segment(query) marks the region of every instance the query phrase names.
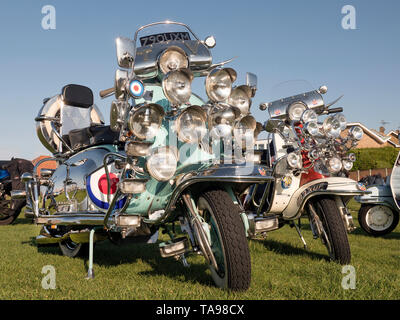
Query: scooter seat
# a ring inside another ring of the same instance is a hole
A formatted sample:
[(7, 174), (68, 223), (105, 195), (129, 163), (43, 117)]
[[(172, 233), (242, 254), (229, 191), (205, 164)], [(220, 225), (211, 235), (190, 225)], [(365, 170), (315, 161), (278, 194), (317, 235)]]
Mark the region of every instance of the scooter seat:
[(98, 125), (94, 125), (92, 126), (80, 129), (71, 130), (68, 135), (64, 135), (63, 138), (70, 146), (74, 151), (76, 151), (87, 148), (92, 146), (104, 144), (113, 144), (118, 142), (119, 136), (119, 132), (115, 132), (110, 129), (110, 126)]

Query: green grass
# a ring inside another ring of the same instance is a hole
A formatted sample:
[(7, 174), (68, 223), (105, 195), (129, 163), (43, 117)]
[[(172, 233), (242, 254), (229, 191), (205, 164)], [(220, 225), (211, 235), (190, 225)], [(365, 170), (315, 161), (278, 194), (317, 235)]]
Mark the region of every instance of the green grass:
[[(367, 235), (359, 228), (349, 236), (352, 252), (352, 264), (356, 270), (356, 290), (345, 290), (341, 287), (342, 277), (342, 266), (327, 260), (325, 248), (319, 240), (313, 240), (308, 224), (304, 224), (304, 235), (309, 245), (309, 251), (305, 251), (294, 229), (287, 226), (277, 231), (271, 232), (265, 240), (253, 240), (249, 242), (252, 260), (252, 283), (249, 291), (238, 293), (229, 292), (215, 288), (201, 256), (189, 256), (188, 260), (192, 267), (187, 269), (173, 259), (163, 259), (158, 255), (158, 245), (137, 245), (133, 244), (117, 247), (107, 241), (96, 245), (94, 265), (96, 276), (94, 280), (85, 280), (87, 260), (80, 258), (73, 259), (62, 256), (57, 247), (37, 247), (33, 241), (40, 229), (22, 217), (14, 225), (0, 227), (0, 299), (400, 299), (400, 226), (390, 234), (382, 238), (375, 238)], [(41, 272), (44, 265), (53, 265), (56, 270), (56, 290), (42, 290), (41, 281), (44, 276)], [(352, 202), (350, 206), (352, 210), (358, 210), (357, 204)], [(352, 211), (357, 225), (356, 212)]]

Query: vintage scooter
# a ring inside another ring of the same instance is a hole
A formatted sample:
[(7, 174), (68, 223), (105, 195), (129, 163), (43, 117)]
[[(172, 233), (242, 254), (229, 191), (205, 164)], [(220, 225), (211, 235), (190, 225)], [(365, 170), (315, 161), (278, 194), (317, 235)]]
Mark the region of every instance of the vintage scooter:
[[(212, 277), (218, 287), (244, 291), (249, 287), (251, 275), (250, 255), (238, 199), (239, 194), (250, 185), (272, 181), (264, 166), (250, 161), (253, 148), (245, 148), (254, 137), (257, 124), (249, 112), (249, 102), (256, 92), (256, 76), (247, 74), (247, 85), (231, 88), (237, 76), (232, 68), (221, 68), (227, 61), (213, 65), (210, 49), (215, 46), (215, 39), (211, 36), (202, 41), (183, 23), (166, 21), (146, 25), (137, 30), (133, 39), (117, 38), (116, 43), (118, 65), (114, 87), (100, 92), (102, 98), (115, 94), (116, 100), (111, 103), (110, 126), (105, 126), (98, 108), (93, 104), (93, 94), (89, 88), (77, 85), (66, 85), (60, 94), (46, 100), (36, 119), (39, 139), (54, 155), (37, 163), (32, 173), (25, 173), (22, 178), (26, 185), (27, 210), (33, 211), (36, 223), (43, 226), (37, 244), (58, 243), (64, 256), (75, 257), (89, 246), (89, 266), (88, 277), (93, 277), (93, 244), (97, 241), (108, 239), (115, 243), (128, 239), (151, 243), (157, 242), (159, 229), (170, 235), (171, 240), (159, 244), (161, 257), (177, 257), (188, 267), (185, 254), (192, 252), (203, 255), (210, 268)], [(210, 100), (206, 103), (191, 91), (191, 82), (196, 77), (205, 77), (206, 92)], [(221, 137), (232, 136), (230, 141), (241, 158), (237, 161), (225, 153), (220, 157)], [(40, 176), (34, 173), (42, 162), (56, 160), (59, 164), (56, 170), (43, 169)], [(180, 225), (183, 235), (176, 235), (175, 223)]]
[[(345, 206), (353, 196), (366, 194), (363, 186), (345, 176), (352, 167), (356, 155), (348, 153), (363, 136), (363, 130), (357, 126), (350, 128), (348, 136), (343, 136), (347, 123), (341, 108), (329, 108), (338, 100), (326, 105), (322, 95), (327, 92), (327, 87), (323, 86), (318, 89), (260, 105), (260, 109), (268, 111), (270, 118), (265, 124), (265, 128), (268, 133), (269, 146), (261, 162), (267, 165), (274, 180), (264, 185), (255, 185), (246, 190), (243, 205), (250, 222), (249, 237), (254, 237), (270, 231), (278, 229), (287, 224), (295, 227), (305, 247), (307, 246), (300, 229), (300, 218), (305, 217), (309, 219), (314, 238), (320, 238), (327, 248), (331, 259), (343, 264), (349, 263), (351, 258), (350, 248), (346, 231), (354, 229), (352, 217)], [(293, 221), (299, 220), (299, 226)]]
[(382, 184), (367, 185), (367, 190), (371, 192), (370, 194), (362, 196), (355, 197), (355, 200), (361, 204), (358, 214), (359, 223), (362, 229), (369, 234), (375, 236), (383, 236), (393, 231), (397, 226), (399, 222), (400, 202), (400, 152), (393, 167), (392, 174), (386, 180), (386, 182)]

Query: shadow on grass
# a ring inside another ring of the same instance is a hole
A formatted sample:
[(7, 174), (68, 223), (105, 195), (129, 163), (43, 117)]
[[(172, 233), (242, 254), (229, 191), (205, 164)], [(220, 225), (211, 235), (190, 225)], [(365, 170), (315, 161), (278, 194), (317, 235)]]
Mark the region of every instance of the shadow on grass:
[(361, 227), (357, 227), (357, 229), (356, 229), (349, 234), (354, 235), (359, 235), (372, 238), (393, 239), (400, 239), (400, 233), (398, 232), (392, 232), (386, 235), (382, 236), (375, 236), (371, 235), (364, 231)]
[[(191, 264), (189, 268), (185, 268), (181, 262), (177, 261), (173, 258), (162, 258), (159, 253), (158, 244), (148, 244), (127, 242), (117, 246), (108, 241), (97, 242), (94, 249), (94, 270), (98, 266), (111, 267), (126, 264), (133, 264), (139, 261), (145, 262), (150, 266), (152, 270), (140, 272), (139, 274), (146, 276), (164, 275), (178, 281), (185, 282), (199, 283), (208, 286), (212, 286), (213, 282), (210, 276), (206, 272), (208, 268), (205, 262), (198, 264)], [(37, 246), (34, 236), (30, 240), (22, 243), (37, 247), (38, 253), (47, 254), (62, 255), (60, 250), (58, 244), (43, 245)], [(88, 269), (88, 254), (74, 258), (82, 262), (86, 270)]]
[(262, 243), (266, 249), (267, 249), (273, 252), (284, 255), (298, 255), (307, 256), (314, 260), (319, 260), (323, 259), (324, 260), (329, 261), (329, 259), (328, 255), (325, 255), (314, 252), (301, 248), (295, 247), (287, 243), (275, 241), (276, 240), (253, 240), (251, 241), (256, 241)]

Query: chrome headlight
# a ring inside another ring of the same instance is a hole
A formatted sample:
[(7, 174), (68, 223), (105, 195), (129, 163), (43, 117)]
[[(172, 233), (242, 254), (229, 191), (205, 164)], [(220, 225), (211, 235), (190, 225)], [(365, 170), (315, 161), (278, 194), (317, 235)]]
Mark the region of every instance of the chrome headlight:
[(342, 168), (342, 162), (339, 158), (335, 157), (333, 157), (327, 161), (326, 165), (330, 173), (338, 173)]
[(334, 118), (337, 119), (340, 125), (340, 128), (342, 131), (346, 129), (347, 125), (347, 121), (345, 117), (342, 113), (339, 113), (335, 115)]
[(152, 155), (148, 159), (146, 163), (147, 170), (153, 178), (159, 181), (167, 181), (171, 179), (174, 175), (176, 171), (177, 167), (178, 159), (178, 154), (176, 149), (168, 146), (164, 146), (166, 147), (161, 147), (154, 150)]
[(350, 171), (353, 167), (353, 162), (349, 160), (343, 160), (342, 163), (343, 167), (346, 171)]
[(241, 85), (243, 86), (236, 87), (231, 93), (231, 94), (228, 99), (228, 103), (232, 106), (237, 107), (241, 111), (242, 115), (247, 115), (249, 112), (251, 104), (251, 97), (252, 93), (250, 87), (246, 85)]
[(289, 166), (294, 169), (301, 169), (302, 167), (302, 160), (300, 155), (296, 153), (292, 152), (293, 153), (289, 153), (286, 159)]
[(193, 73), (188, 69), (180, 69), (167, 73), (162, 82), (162, 86), (164, 94), (173, 106), (178, 106), (185, 103), (189, 101), (192, 92), (191, 89), (191, 83), (193, 79)]
[(290, 120), (294, 121), (298, 121), (300, 120), (303, 113), (306, 110), (307, 106), (303, 103), (299, 101), (300, 102), (295, 102), (291, 104), (288, 108), (288, 116)]
[(175, 47), (170, 47), (162, 53), (159, 59), (159, 65), (160, 69), (163, 74), (167, 74), (168, 72), (184, 68), (188, 68), (189, 64), (187, 55), (186, 54), (181, 48), (177, 47), (173, 46)]
[(245, 150), (248, 146), (253, 147), (254, 145), (254, 131), (256, 128), (256, 121), (253, 116), (245, 116), (237, 122), (234, 128), (234, 135), (235, 139), (239, 146), (241, 146)]
[(160, 105), (156, 104), (147, 104), (149, 105), (144, 105), (135, 110), (132, 109), (129, 119), (128, 125), (131, 132), (138, 138), (142, 140), (148, 139), (149, 140), (154, 138), (157, 134), (160, 128), (164, 114), (164, 110)]
[(315, 111), (311, 109), (306, 109), (301, 116), (301, 121), (304, 123), (312, 122), (316, 122), (318, 121), (318, 117)]
[(349, 131), (350, 136), (357, 140), (361, 140), (364, 134), (363, 129), (361, 127), (357, 126), (353, 126)]
[(214, 102), (221, 102), (227, 100), (231, 94), (232, 88), (232, 83), (236, 80), (237, 76), (236, 71), (230, 68), (225, 68), (221, 69), (215, 69), (209, 73), (206, 79), (205, 84), (207, 96)]
[(179, 139), (184, 142), (189, 143), (199, 143), (204, 136), (207, 132), (206, 123), (206, 119), (207, 117), (205, 111), (201, 107), (197, 106), (192, 106), (185, 109), (178, 117), (176, 121), (176, 127)]
[(314, 136), (315, 136), (319, 134), (319, 127), (317, 123), (318, 122), (309, 122), (304, 125), (305, 132), (306, 131), (309, 135)]
[(334, 117), (330, 116), (326, 118), (323, 123), (323, 129), (326, 135), (331, 138), (337, 138), (340, 136), (341, 130), (340, 124), (339, 120)]
[(211, 130), (210, 135), (214, 138), (218, 139), (219, 138), (224, 138), (231, 137), (234, 124), (236, 120), (240, 115), (240, 110), (237, 108), (228, 106), (222, 107), (218, 106), (212, 110), (209, 118), (209, 125)]

